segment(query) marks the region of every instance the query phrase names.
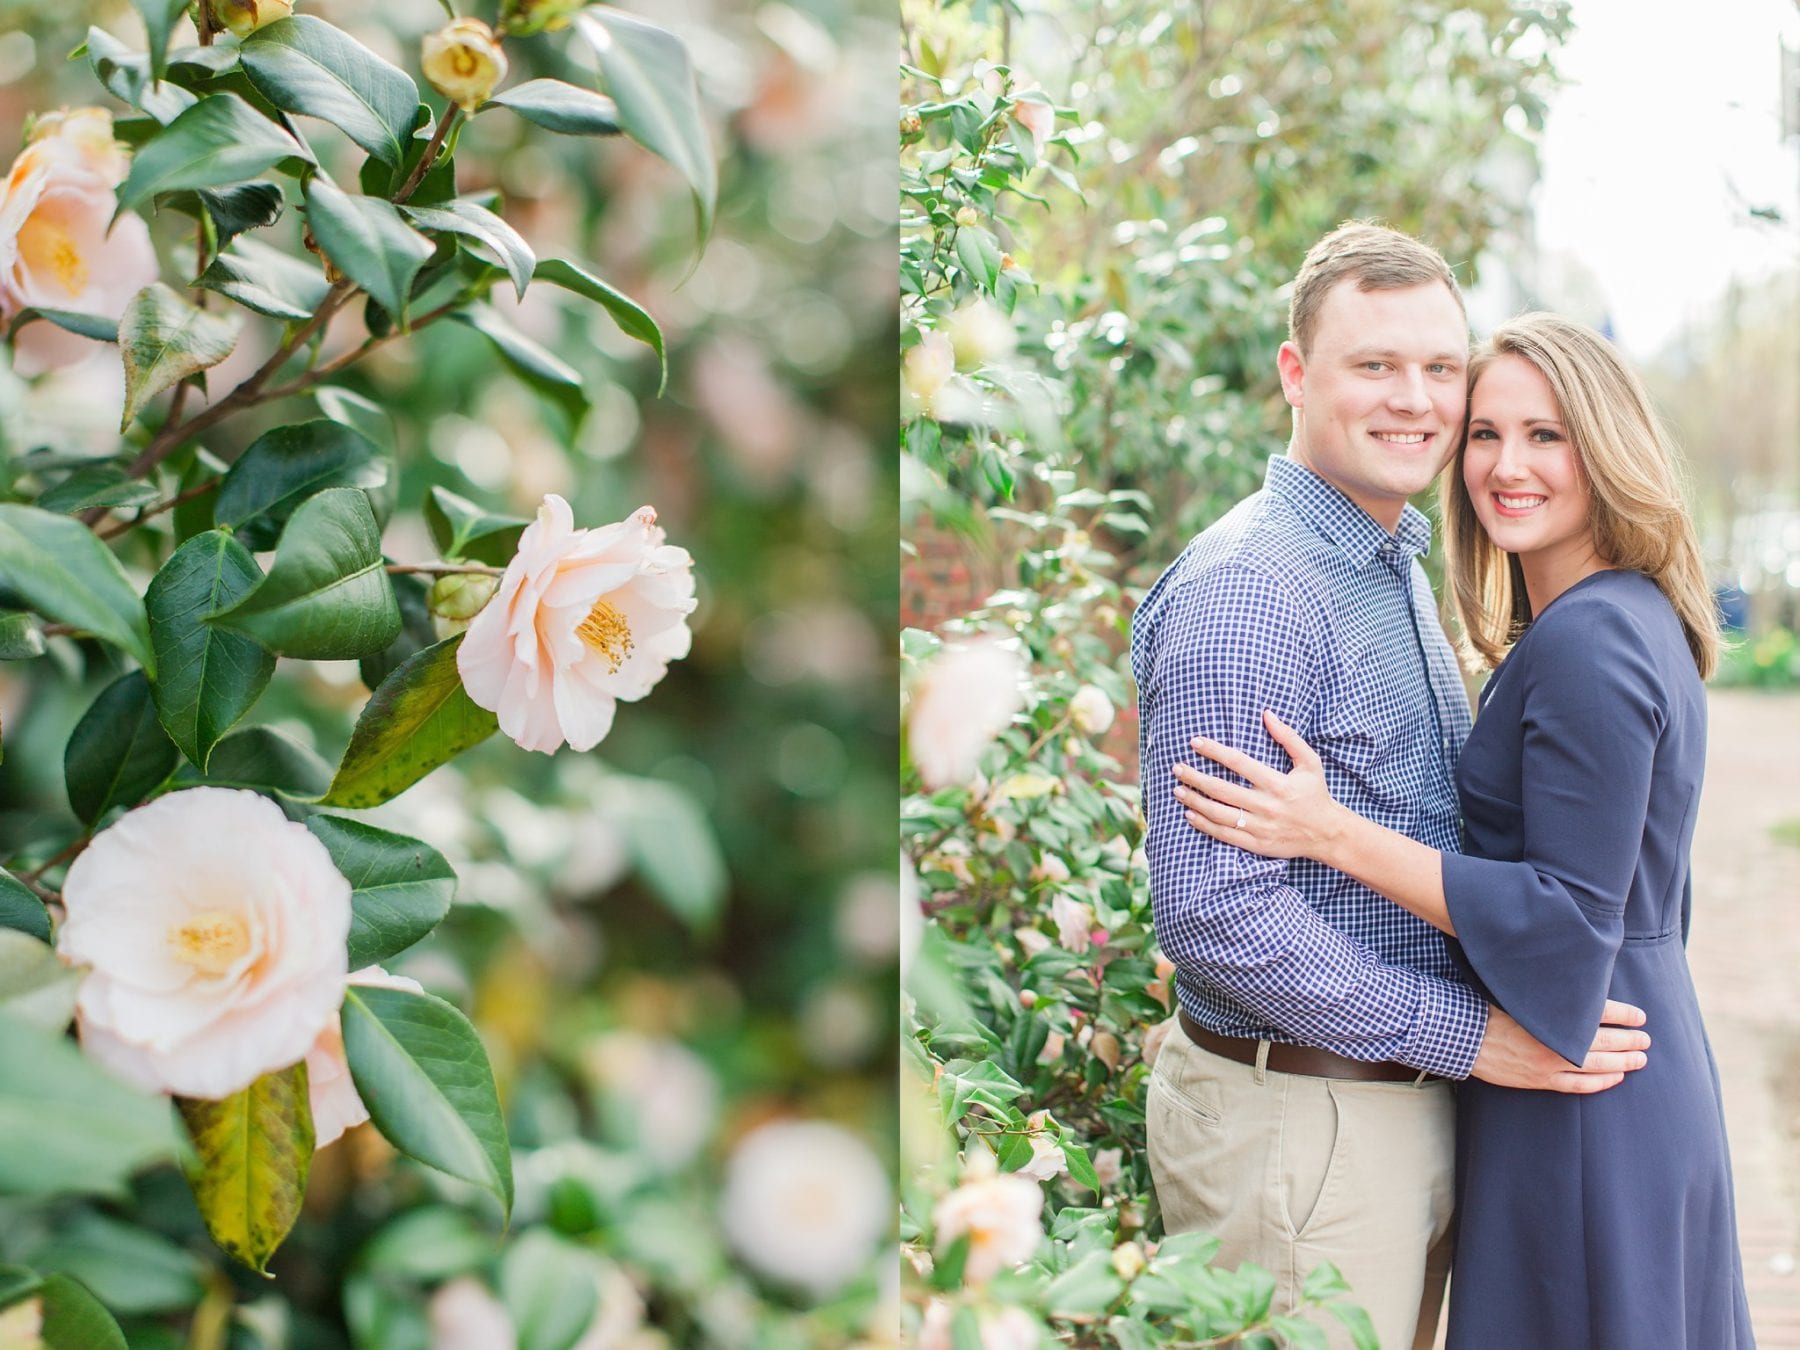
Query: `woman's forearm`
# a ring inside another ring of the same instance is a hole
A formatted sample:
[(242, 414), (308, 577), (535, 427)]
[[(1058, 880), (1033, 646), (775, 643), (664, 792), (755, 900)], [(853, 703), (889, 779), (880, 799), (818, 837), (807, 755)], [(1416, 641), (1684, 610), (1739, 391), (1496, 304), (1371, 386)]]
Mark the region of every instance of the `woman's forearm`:
[(1377, 824), (1341, 807), (1342, 818), (1328, 850), (1331, 856), (1317, 859), (1344, 873), (1447, 934), (1454, 936), (1454, 929), (1447, 907), (1442, 878), (1442, 862), (1440, 852), (1397, 832)]

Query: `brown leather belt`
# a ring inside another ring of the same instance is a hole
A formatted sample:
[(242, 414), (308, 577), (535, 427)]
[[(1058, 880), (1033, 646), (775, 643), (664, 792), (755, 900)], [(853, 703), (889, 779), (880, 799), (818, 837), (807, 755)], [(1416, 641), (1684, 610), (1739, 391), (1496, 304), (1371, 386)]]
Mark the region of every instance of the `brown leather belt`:
[[(1322, 1049), (1270, 1041), (1266, 1067), (1277, 1072), (1305, 1076), (1349, 1080), (1412, 1083), (1420, 1078), (1421, 1070), (1391, 1061), (1369, 1062), (1354, 1060)], [(1259, 1041), (1255, 1038), (1225, 1036), (1203, 1028), (1183, 1010), (1178, 1013), (1180, 1027), (1193, 1043), (1209, 1052), (1241, 1064), (1255, 1065)], [(1434, 1081), (1438, 1075), (1425, 1074), (1425, 1081)]]

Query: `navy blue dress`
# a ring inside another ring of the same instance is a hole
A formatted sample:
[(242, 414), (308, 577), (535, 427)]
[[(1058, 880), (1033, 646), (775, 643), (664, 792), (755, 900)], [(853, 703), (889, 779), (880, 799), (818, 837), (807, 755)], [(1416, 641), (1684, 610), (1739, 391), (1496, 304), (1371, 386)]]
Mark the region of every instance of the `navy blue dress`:
[(1752, 1350), (1718, 1080), (1684, 954), (1691, 890), (1689, 854), (1703, 775), (1706, 707), (1703, 688), (1674, 611), (1653, 581), (1621, 569), (1588, 576), (1549, 605), (1490, 678), (1457, 774), (1468, 853), (1443, 856), (1443, 882), (1462, 955), (1483, 991), (1541, 1041), (1574, 1063), (1585, 1058), (1608, 996), (1646, 1009), (1649, 1064), (1609, 1091), (1587, 1096), (1497, 1088), (1472, 1079), (1458, 1087), (1458, 1221), (1447, 1341), (1455, 1350)]

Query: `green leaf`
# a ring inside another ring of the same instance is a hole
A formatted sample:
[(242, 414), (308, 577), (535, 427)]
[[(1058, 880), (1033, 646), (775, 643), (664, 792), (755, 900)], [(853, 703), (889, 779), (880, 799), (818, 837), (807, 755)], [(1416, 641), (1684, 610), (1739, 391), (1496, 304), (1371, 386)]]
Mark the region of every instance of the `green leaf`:
[(359, 717), (342, 760), (320, 805), (351, 808), (371, 807), (391, 799), (444, 762), (481, 741), (497, 729), (496, 715), (476, 706), (463, 689), (456, 663), (456, 651), (462, 639), (460, 635), (428, 648), (405, 661), (375, 691)]
[(48, 1031), (59, 1033), (66, 1029), (74, 1014), (77, 977), (75, 971), (63, 964), (46, 941), (9, 928), (0, 928), (0, 1009)]
[(116, 342), (118, 337), (118, 321), (106, 316), (50, 308), (26, 307), (14, 317), (8, 329), (8, 338), (12, 338), (27, 323), (35, 319), (42, 319), (66, 331), (97, 341)]
[(493, 107), (507, 107), (524, 118), (553, 132), (571, 135), (617, 135), (622, 131), (617, 104), (609, 97), (556, 79), (540, 78), (524, 82), (492, 96), (477, 112), (484, 112)]
[(409, 227), (393, 203), (377, 198), (347, 194), (321, 173), (310, 180), (305, 195), (308, 222), (321, 249), (344, 275), (363, 289), (389, 312), (403, 319), (413, 280), (435, 250), (431, 242)]
[(355, 1264), (374, 1273), (406, 1281), (437, 1282), (486, 1264), (495, 1254), (496, 1242), (467, 1212), (444, 1205), (430, 1205), (403, 1213), (384, 1226), (359, 1252)]
[(401, 573), (391, 577), (402, 620), (402, 630), (394, 641), (380, 651), (364, 658), (359, 663), (359, 674), (366, 688), (373, 690), (406, 660), (440, 640), (429, 606), (429, 587), (419, 576)]
[(605, 282), (567, 261), (553, 259), (540, 262), (534, 271), (534, 279), (548, 282), (600, 303), (609, 313), (624, 333), (651, 347), (658, 354), (660, 365), (659, 396), (666, 384), (667, 362), (663, 335), (655, 320), (643, 308)]
[(141, 1166), (174, 1156), (174, 1136), (165, 1099), (137, 1092), (103, 1071), (60, 1033), (51, 1033), (0, 1010), (0, 1194), (29, 1195), (84, 1193), (124, 1195), (126, 1178)]
[(1042, 1292), (1046, 1309), (1062, 1315), (1099, 1314), (1122, 1292), (1123, 1283), (1110, 1264), (1109, 1253), (1105, 1251), (1091, 1251), (1053, 1280)]
[(505, 566), (517, 551), (519, 537), (530, 522), (525, 518), (493, 514), (444, 487), (433, 487), (422, 512), (442, 558), (452, 560), (468, 560), (495, 566)]
[[(188, 6), (190, 0), (133, 0), (134, 5), (143, 18), (147, 33), (148, 59), (153, 76), (160, 81), (166, 66), (166, 55), (170, 34)], [(90, 31), (90, 48), (92, 43), (92, 31)]]
[(492, 250), (508, 273), (518, 296), (522, 299), (531, 280), (536, 260), (533, 251), (523, 237), (502, 218), (479, 204), (465, 200), (455, 200), (438, 207), (401, 207), (403, 214), (414, 224), (424, 230), (452, 234), (475, 240)]
[(240, 600), (261, 582), (262, 572), (246, 547), (224, 531), (214, 530), (193, 537), (176, 550), (151, 581), (145, 599), (159, 671), (152, 690), (161, 724), (187, 759), (204, 770), (213, 747), (253, 706), (275, 672), (276, 658), (255, 641), (208, 624), (205, 617)]
[(38, 1293), (42, 1309), (42, 1344), (52, 1350), (128, 1350), (127, 1341), (111, 1314), (83, 1285), (66, 1275), (52, 1274), (45, 1277)]
[(153, 483), (126, 477), (124, 469), (112, 462), (79, 467), (53, 487), (39, 496), (35, 504), (42, 509), (72, 516), (93, 507), (143, 506), (157, 500), (159, 492)]
[(140, 669), (121, 676), (101, 692), (70, 734), (65, 753), (65, 778), (70, 805), (79, 819), (91, 826), (115, 805), (134, 805), (167, 777), (176, 765), (176, 748), (158, 721), (148, 678)]
[(221, 1250), (261, 1274), (299, 1216), (314, 1147), (314, 1129), (310, 1113), (306, 1065), (302, 1061), (286, 1069), (266, 1074), (239, 1092), (219, 1102), (180, 1098), (176, 1101), (198, 1155), (189, 1179), (208, 1231)]
[(1336, 1302), (1325, 1304), (1325, 1310), (1335, 1318), (1350, 1334), (1354, 1350), (1380, 1350), (1380, 1343), (1372, 1321), (1368, 1313), (1360, 1306)]
[(670, 912), (691, 928), (706, 928), (715, 921), (727, 893), (728, 874), (708, 817), (688, 792), (673, 784), (651, 779), (630, 779), (619, 803), (626, 837), (637, 872)]
[(992, 291), (999, 273), (1001, 264), (1001, 251), (997, 240), (991, 232), (980, 226), (962, 226), (956, 232), (955, 253), (964, 270), (986, 290)]
[(1100, 1195), (1102, 1188), (1101, 1183), (1087, 1150), (1070, 1132), (1064, 1131), (1059, 1142), (1071, 1179)]
[(453, 312), (451, 317), (479, 332), (490, 341), (510, 369), (535, 390), (561, 408), (572, 429), (579, 425), (589, 406), (581, 375), (552, 353), (519, 332), (486, 305)]
[(591, 6), (577, 15), (576, 26), (597, 53), (602, 80), (615, 102), (623, 131), (682, 172), (693, 191), (699, 237), (703, 242), (710, 233), (717, 193), (717, 173), (691, 67), (684, 45), (673, 34), (609, 6)]
[(381, 649), (400, 632), (400, 615), (380, 550), (379, 530), (366, 495), (357, 488), (333, 487), (314, 494), (295, 509), (281, 536), (271, 568), (262, 583), (232, 607), (212, 615), (210, 621), (251, 636), (278, 654), (309, 659), (353, 659)]
[(0, 611), (0, 660), (12, 660), (31, 659), (43, 654), (46, 648), (41, 624), (36, 615), (23, 611)]
[(22, 932), (47, 943), (52, 939), (48, 913), (44, 904), (30, 889), (4, 869), (0, 867), (0, 929)]
[[(197, 101), (196, 96), (178, 85), (160, 79), (161, 72), (153, 67), (153, 58), (160, 63), (162, 48), (153, 32), (150, 54), (137, 52), (102, 29), (90, 26), (85, 44), (91, 68), (101, 84), (122, 101), (147, 113), (158, 122), (166, 124)], [(146, 0), (154, 7), (161, 0)]]
[(378, 1130), (403, 1154), (492, 1192), (510, 1215), (513, 1190), (510, 1148), (486, 1052), (471, 1022), (450, 1004), (431, 995), (386, 988), (353, 987), (348, 990), (341, 1016), (345, 1049), (353, 1080)]
[(125, 368), (126, 394), (120, 429), (125, 432), (148, 399), (193, 374), (222, 362), (233, 350), (238, 334), (238, 320), (199, 309), (165, 284), (156, 281), (130, 300), (119, 323), (118, 336)]
[(158, 193), (225, 186), (243, 182), (290, 158), (311, 162), (311, 154), (296, 139), (231, 93), (207, 95), (182, 113), (136, 151), (129, 174), (119, 192), (122, 208), (131, 210)]
[(1285, 1350), (1329, 1350), (1329, 1342), (1324, 1330), (1315, 1324), (1296, 1316), (1280, 1315), (1270, 1319), (1269, 1327), (1283, 1338), (1281, 1343)]
[(319, 813), (306, 820), (306, 826), (324, 845), (338, 871), (351, 883), (352, 917), (348, 943), (350, 968), (354, 970), (391, 959), (428, 935), (447, 914), (457, 886), (456, 872), (440, 854), (422, 841), (349, 819)]
[(28, 1258), (35, 1269), (67, 1275), (82, 1282), (111, 1308), (123, 1314), (152, 1314), (187, 1311), (201, 1298), (203, 1266), (189, 1251), (155, 1232), (92, 1212), (82, 1212), (57, 1225), (47, 1242), (29, 1251)]
[(78, 521), (32, 507), (6, 503), (0, 504), (0, 581), (45, 618), (68, 624), (126, 651), (148, 669), (155, 666), (142, 602), (114, 555), (91, 531)]
[(540, 1227), (524, 1233), (509, 1246), (500, 1264), (499, 1281), (502, 1298), (517, 1332), (517, 1350), (569, 1350), (582, 1337), (599, 1307), (592, 1258), (583, 1250)]
[(198, 768), (187, 767), (178, 775), (179, 781), (275, 792), (301, 800), (316, 798), (330, 782), (331, 767), (311, 750), (271, 727), (250, 727), (229, 734), (215, 745), (203, 774)]
[(307, 15), (294, 15), (257, 30), (243, 41), (240, 60), (252, 85), (278, 109), (320, 118), (339, 127), (349, 138), (384, 164), (399, 165), (411, 133), (419, 92), (411, 78), (332, 24)]
[(249, 237), (236, 241), (231, 251), (219, 253), (193, 285), (220, 293), (251, 310), (269, 317), (298, 322), (310, 319), (331, 288), (329, 283), (318, 268)]
[(273, 547), (283, 528), (303, 502), (327, 488), (357, 488), (366, 493), (383, 490), (389, 482), (389, 462), (379, 447), (355, 430), (335, 420), (319, 419), (275, 428), (255, 440), (236, 461), (223, 479), (213, 513), (216, 525), (234, 530), (248, 549), (259, 551)]
[(166, 201), (170, 207), (211, 222), (214, 239), (208, 242), (210, 250), (216, 252), (247, 231), (265, 227), (278, 220), (286, 202), (280, 187), (273, 182), (255, 181), (222, 188), (172, 194)]

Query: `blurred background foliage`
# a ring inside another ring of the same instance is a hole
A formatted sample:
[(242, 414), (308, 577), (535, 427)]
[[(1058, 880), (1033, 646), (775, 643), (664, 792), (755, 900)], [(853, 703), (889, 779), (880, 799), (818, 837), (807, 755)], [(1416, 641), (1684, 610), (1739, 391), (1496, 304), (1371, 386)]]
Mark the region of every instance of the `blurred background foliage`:
[[(1534, 134), (1569, 30), (1568, 5), (1517, 0), (902, 3), (901, 213), (903, 854), (917, 872), (923, 935), (908, 970), (902, 1090), (905, 1322), (922, 1346), (1320, 1345), (1331, 1321), (1361, 1336), (1353, 1299), (1327, 1269), (1298, 1308), (1276, 1307), (1262, 1277), (1215, 1270), (1204, 1241), (1164, 1242), (1144, 1154), (1144, 1098), (1150, 1066), (1171, 1024), (1170, 968), (1154, 949), (1136, 773), (1136, 699), (1125, 655), (1130, 607), (1190, 535), (1261, 483), (1267, 456), (1286, 445), (1290, 417), (1279, 393), (1275, 349), (1285, 335), (1287, 284), (1310, 243), (1346, 218), (1375, 218), (1432, 241), (1468, 285), (1477, 259), (1518, 226), (1534, 176)], [(1010, 716), (986, 739), (968, 724), (990, 691), (966, 690), (963, 733), (986, 748), (948, 777), (939, 764), (956, 720), (944, 714), (947, 648), (1011, 652), (1019, 670)], [(1016, 1201), (1039, 1231), (1016, 1236), (998, 1270), (966, 1213), (1010, 1174), (1042, 1187), (1041, 1207)]]
[[(669, 388), (659, 399), (656, 360), (593, 306), (561, 305), (540, 286), (508, 318), (583, 374), (587, 399), (541, 393), (497, 367), (484, 338), (449, 323), (387, 347), (344, 380), (403, 467), (385, 551), (407, 561), (437, 556), (417, 507), (437, 484), (502, 513), (529, 514), (549, 490), (569, 498), (579, 524), (616, 520), (646, 501), (697, 563), (694, 653), (590, 755), (530, 756), (490, 743), (368, 817), (421, 836), (451, 859), (463, 881), (451, 917), (400, 968), (470, 1010), (486, 1039), (508, 1114), (520, 1184), (511, 1237), (475, 1219), (455, 1183), (401, 1166), (366, 1127), (317, 1158), (305, 1216), (264, 1285), (209, 1251), (184, 1182), (168, 1168), (143, 1175), (126, 1203), (0, 1204), (0, 1259), (78, 1274), (128, 1322), (132, 1346), (498, 1345), (481, 1289), (503, 1292), (523, 1346), (574, 1343), (519, 1320), (539, 1279), (553, 1292), (590, 1278), (600, 1295), (582, 1345), (845, 1345), (892, 1325), (891, 1261), (878, 1249), (849, 1263), (829, 1225), (846, 1205), (887, 1205), (880, 1167), (834, 1168), (827, 1149), (770, 1169), (786, 1189), (751, 1203), (725, 1185), (737, 1142), (758, 1125), (789, 1118), (838, 1123), (884, 1160), (894, 1152), (892, 776), (894, 462), (879, 445), (893, 410), (891, 110), (868, 90), (885, 79), (893, 20), (877, 5), (690, 0), (648, 14), (687, 43), (713, 127), (721, 175), (716, 229), (700, 253), (688, 191), (669, 167), (623, 144), (528, 132), (519, 118), (476, 118), (458, 147), (462, 191), (493, 187), (543, 257), (562, 247), (650, 310), (669, 338)], [(61, 744), (109, 672), (95, 649), (55, 639), (53, 662), (0, 668), (0, 847), (19, 857), (74, 829), (62, 785)], [(0, 7), (0, 144), (15, 146), (32, 111), (96, 101), (86, 63), (64, 61), (94, 23), (139, 46), (143, 28), (125, 0), (5, 0)], [(116, 447), (117, 355), (26, 384), (0, 369), (0, 469), (10, 482), (28, 451), (102, 456)], [(257, 714), (292, 740), (297, 761), (336, 757), (364, 695), (354, 663), (295, 663), (278, 674)], [(446, 17), (437, 0), (300, 0), (397, 64), (416, 70), (418, 40)], [(546, 74), (591, 84), (576, 44), (550, 35), (509, 44), (514, 82)], [(252, 329), (213, 383), (228, 390), (278, 339)], [(270, 423), (250, 414), (222, 426), (207, 448), (228, 461)], [(169, 219), (153, 226), (165, 258), (179, 258), (188, 227)]]

